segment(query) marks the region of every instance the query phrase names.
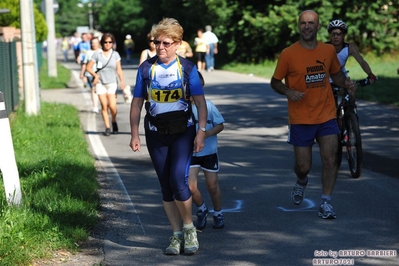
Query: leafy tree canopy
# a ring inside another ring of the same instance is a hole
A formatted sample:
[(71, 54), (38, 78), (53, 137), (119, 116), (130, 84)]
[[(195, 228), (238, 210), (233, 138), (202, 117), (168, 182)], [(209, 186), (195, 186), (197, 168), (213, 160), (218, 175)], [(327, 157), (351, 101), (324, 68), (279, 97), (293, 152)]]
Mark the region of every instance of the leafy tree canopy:
[[(1, 14), (0, 17), (0, 26), (4, 27), (9, 26), (17, 28), (20, 28), (21, 23), (20, 20), (20, 0), (1, 0), (0, 5), (0, 9), (9, 9), (10, 11), (9, 13)], [(34, 17), (36, 36), (36, 41), (40, 42), (44, 41), (47, 37), (47, 25), (44, 17), (38, 9), (36, 5), (34, 7)]]
[[(284, 48), (298, 40), (299, 36), (297, 25), (298, 16), (301, 11), (309, 9), (315, 10), (319, 14), (322, 27), (318, 35), (320, 40), (327, 41), (329, 37), (326, 28), (331, 19), (343, 19), (350, 27), (345, 41), (355, 42), (363, 53), (371, 51), (377, 55), (398, 50), (399, 44), (398, 32), (399, 30), (399, 1), (375, 0), (272, 0), (268, 1), (248, 0), (133, 0), (58, 0), (59, 10), (55, 16), (56, 26), (56, 31), (59, 36), (71, 36), (78, 26), (89, 26), (89, 14), (91, 14), (94, 22), (94, 28), (103, 32), (110, 32), (114, 34), (118, 43), (122, 43), (127, 34), (131, 34), (136, 44), (136, 50), (147, 48), (146, 35), (150, 30), (152, 25), (158, 23), (163, 17), (172, 17), (177, 19), (184, 28), (184, 39), (193, 45), (197, 30), (210, 24), (220, 40), (219, 63), (223, 57), (226, 61), (249, 62), (261, 62), (267, 59), (274, 59)], [(19, 13), (18, 0), (2, 0), (0, 6), (6, 8), (12, 7), (12, 13), (0, 16), (0, 23), (6, 19), (10, 23), (19, 23)], [(36, 26), (37, 32), (43, 28), (43, 23), (38, 21)], [(42, 0), (34, 0), (36, 4), (40, 4)], [(35, 8), (35, 21), (37, 19)]]

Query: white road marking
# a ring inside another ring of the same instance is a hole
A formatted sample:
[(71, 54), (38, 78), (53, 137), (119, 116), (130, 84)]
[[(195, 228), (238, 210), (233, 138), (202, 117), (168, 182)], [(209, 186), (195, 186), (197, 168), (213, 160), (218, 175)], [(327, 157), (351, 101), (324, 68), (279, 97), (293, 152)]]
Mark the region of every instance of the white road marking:
[[(112, 181), (112, 184), (116, 185), (121, 193), (121, 196), (126, 199), (128, 211), (130, 211), (135, 214), (141, 227), (142, 231), (144, 235), (146, 234), (143, 226), (139, 216), (131, 199), (118, 173), (110, 159), (105, 148), (104, 147), (100, 138), (97, 134), (88, 134), (88, 138), (91, 144), (94, 153), (98, 159), (101, 163), (108, 178), (108, 179)], [(91, 108), (87, 117), (87, 132), (97, 132), (96, 124), (95, 113), (91, 112)], [(81, 87), (81, 92), (86, 102), (86, 105), (90, 106), (92, 105), (90, 91), (85, 89)], [(78, 75), (77, 71), (72, 71), (73, 75)], [(75, 78), (79, 78), (78, 76)]]

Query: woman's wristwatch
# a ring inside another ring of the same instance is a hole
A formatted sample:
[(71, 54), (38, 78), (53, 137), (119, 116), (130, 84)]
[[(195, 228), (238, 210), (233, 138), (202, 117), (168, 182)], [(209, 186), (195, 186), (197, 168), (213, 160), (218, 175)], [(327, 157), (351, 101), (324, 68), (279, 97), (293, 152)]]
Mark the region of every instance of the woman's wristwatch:
[(206, 128), (204, 127), (199, 127), (200, 130), (204, 132), (206, 132)]

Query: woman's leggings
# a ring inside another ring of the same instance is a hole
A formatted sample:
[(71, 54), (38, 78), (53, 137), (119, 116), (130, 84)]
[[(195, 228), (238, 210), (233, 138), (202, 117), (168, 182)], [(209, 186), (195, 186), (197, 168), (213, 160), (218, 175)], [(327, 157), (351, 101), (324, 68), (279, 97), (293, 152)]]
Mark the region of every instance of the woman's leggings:
[(159, 180), (163, 197), (163, 201), (170, 202), (175, 200), (182, 201), (188, 200), (191, 196), (188, 184), (188, 176), (191, 159), (193, 151), (193, 144), (196, 132), (195, 131), (195, 126), (189, 126), (185, 132), (181, 134), (165, 135), (161, 135), (156, 131), (151, 131), (146, 128), (146, 143), (153, 164)]

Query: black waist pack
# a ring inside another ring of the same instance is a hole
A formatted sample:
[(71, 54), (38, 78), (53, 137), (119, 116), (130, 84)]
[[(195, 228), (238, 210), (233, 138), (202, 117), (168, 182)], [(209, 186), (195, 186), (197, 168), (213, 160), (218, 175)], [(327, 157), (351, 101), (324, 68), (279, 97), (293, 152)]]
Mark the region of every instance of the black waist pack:
[(157, 127), (159, 134), (164, 135), (168, 135), (182, 133), (186, 131), (187, 127), (188, 120), (192, 114), (190, 112), (186, 112), (183, 110), (175, 111), (159, 114), (154, 117), (148, 115), (149, 120), (153, 125)]

